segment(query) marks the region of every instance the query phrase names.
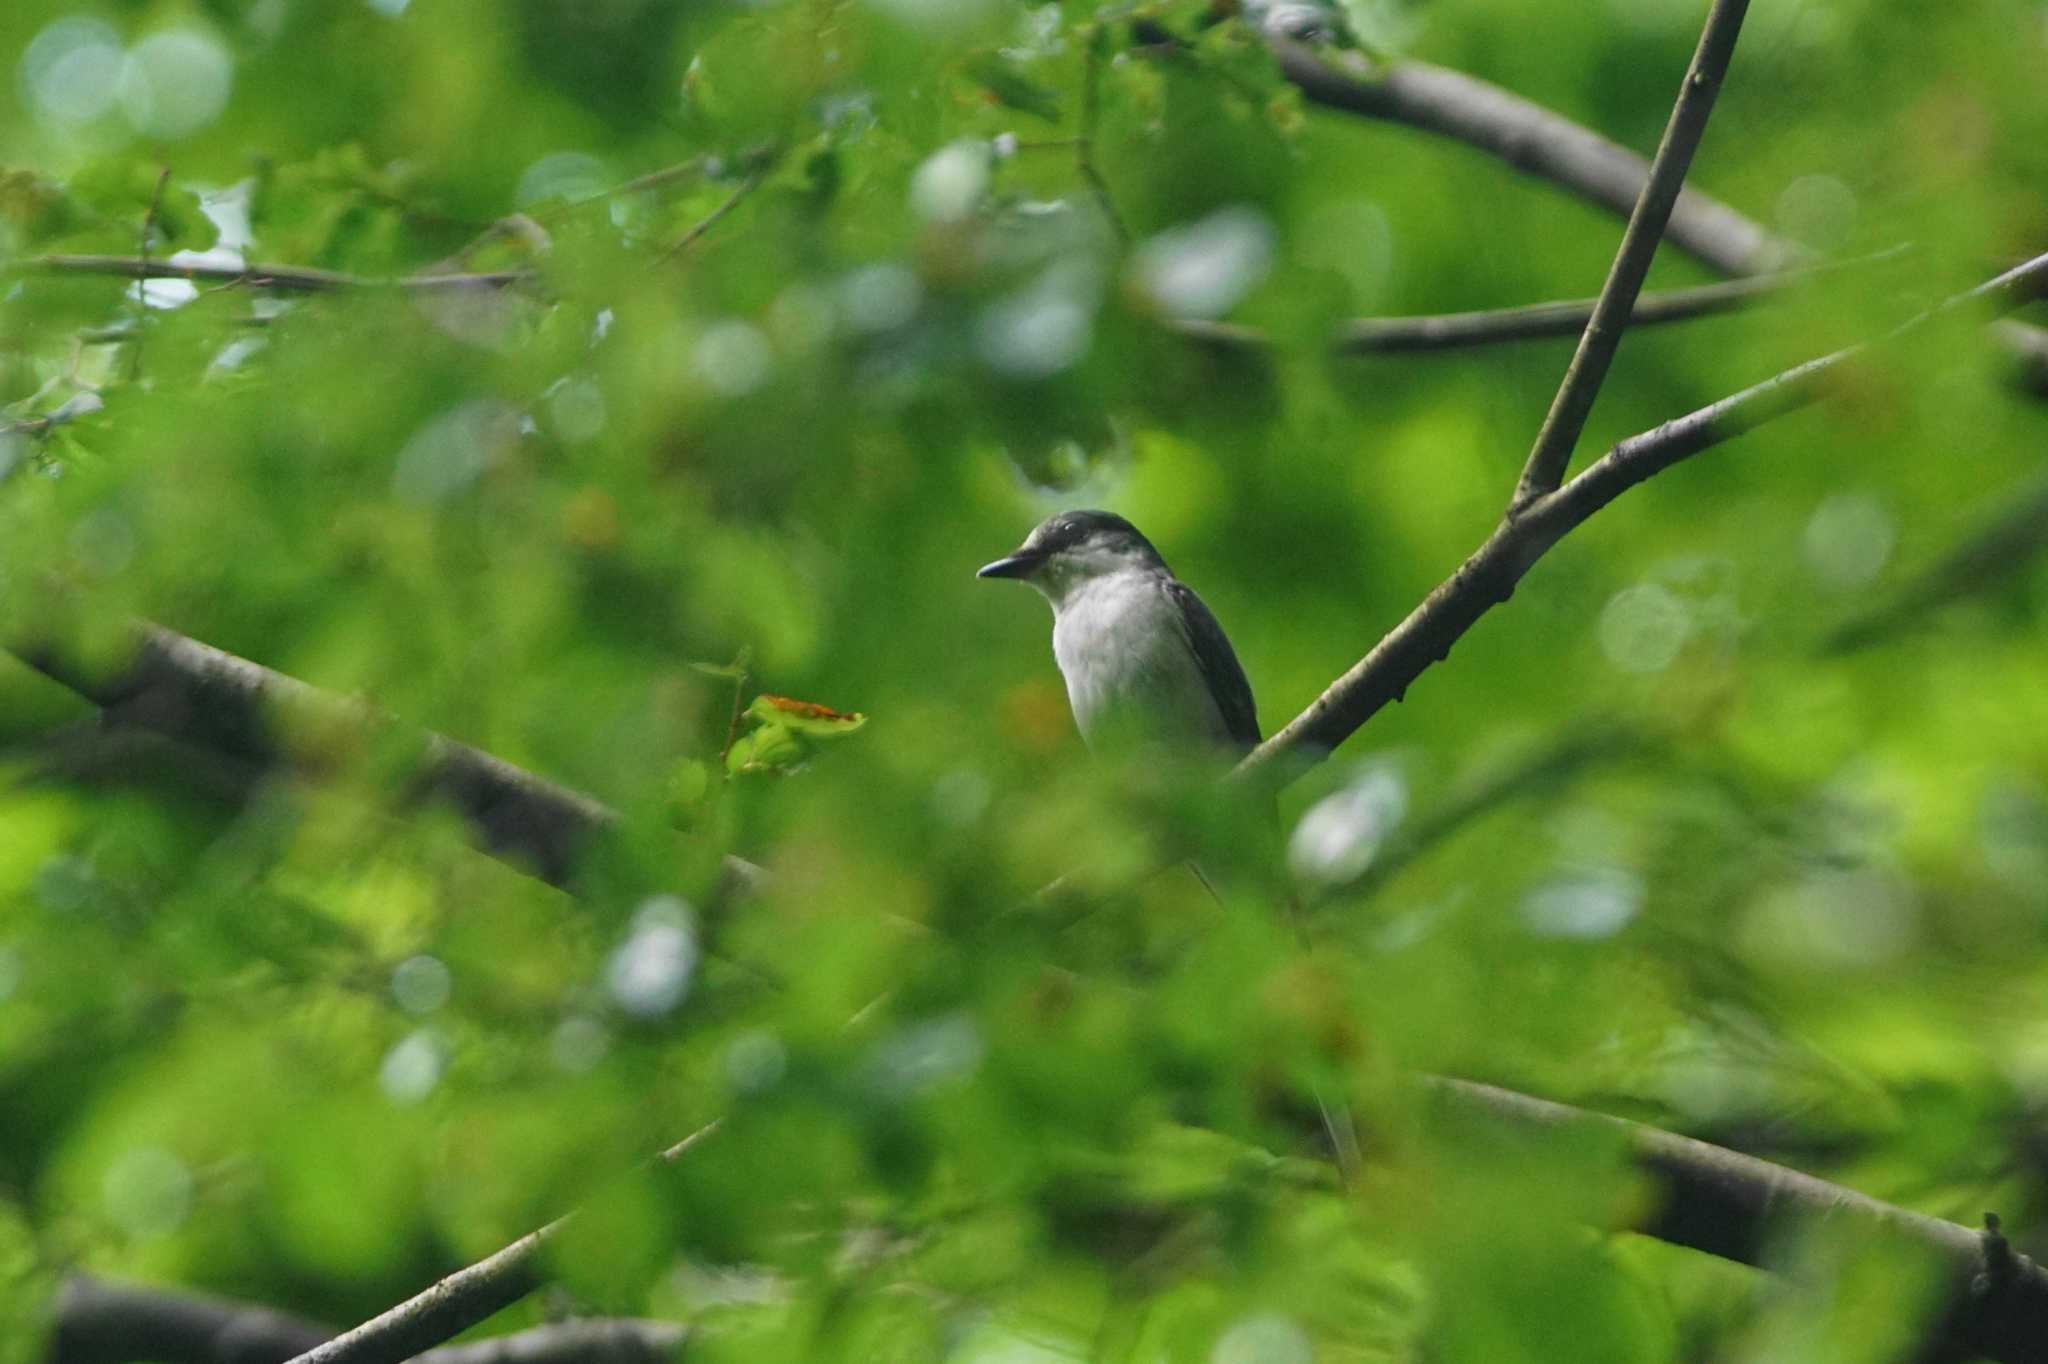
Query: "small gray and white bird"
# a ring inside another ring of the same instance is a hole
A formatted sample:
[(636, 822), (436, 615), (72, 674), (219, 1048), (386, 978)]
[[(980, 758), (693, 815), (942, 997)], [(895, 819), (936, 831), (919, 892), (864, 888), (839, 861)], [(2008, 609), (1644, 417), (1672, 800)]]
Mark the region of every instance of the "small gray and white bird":
[(1047, 598), (1054, 613), (1053, 647), (1078, 728), (1092, 749), (1134, 739), (1184, 751), (1209, 747), (1233, 757), (1255, 747), (1260, 737), (1251, 688), (1226, 635), (1202, 600), (1175, 576), (1147, 538), (1122, 517), (1104, 511), (1084, 510), (1058, 513), (1037, 526), (1014, 553), (980, 568), (977, 577), (1023, 579)]

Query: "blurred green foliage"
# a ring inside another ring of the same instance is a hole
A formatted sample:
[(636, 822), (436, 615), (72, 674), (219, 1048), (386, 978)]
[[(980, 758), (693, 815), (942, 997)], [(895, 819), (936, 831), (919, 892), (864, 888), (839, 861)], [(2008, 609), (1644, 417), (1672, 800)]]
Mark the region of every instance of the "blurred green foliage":
[[(2048, 957), (2048, 577), (2023, 554), (1859, 652), (1824, 652), (1831, 631), (1910, 583), (2038, 478), (2048, 410), (2010, 389), (1989, 345), (1873, 355), (1825, 408), (1771, 425), (1635, 491), (1565, 544), (1410, 693), (1282, 799), (1293, 867), (1253, 815), (1171, 771), (1103, 771), (1074, 739), (1035, 600), (971, 576), (1055, 505), (1112, 505), (1142, 525), (1227, 625), (1273, 730), (1407, 612), (1493, 525), (1570, 348), (1561, 341), (1428, 356), (1332, 357), (1325, 341), (1345, 317), (1488, 307), (1594, 292), (1619, 234), (1607, 216), (1463, 147), (1304, 106), (1233, 6), (915, 0), (11, 3), (0, 14), (0, 621), (106, 649), (144, 616), (592, 792), (623, 820), (570, 894), (478, 855), (451, 813), (405, 806), (371, 754), (314, 780), (252, 774), (96, 729), (75, 698), (0, 656), (0, 1308), (26, 1322), (74, 1265), (358, 1321), (573, 1205), (588, 1207), (551, 1266), (579, 1309), (685, 1317), (701, 1359), (1671, 1359), (1754, 1353), (1884, 1359), (1920, 1324), (1913, 1269), (1841, 1246), (1784, 1249), (1831, 1289), (1823, 1315), (1790, 1310), (1746, 1270), (1592, 1231), (1633, 1195), (1611, 1149), (1509, 1149), (1433, 1136), (1403, 1075), (1448, 1070), (1622, 1111), (1806, 1165), (1881, 1197), (1966, 1221), (1995, 1206), (2020, 1238), (2042, 1211)], [(1819, 252), (1916, 251), (1747, 311), (1629, 337), (1592, 421), (1589, 450), (1877, 329), (2048, 239), (2040, 5), (1758, 4), (1694, 174), (1721, 197)], [(1656, 139), (1702, 4), (1352, 3), (1371, 40), (1496, 81), (1639, 148)], [(44, 253), (135, 253), (350, 272), (525, 271), (515, 285), (297, 293), (38, 271)], [(1260, 327), (1270, 350), (1198, 346), (1163, 323), (1180, 314)], [(816, 733), (770, 696), (868, 716), (858, 733)], [(733, 904), (718, 887), (727, 853), (767, 869), (759, 893)], [(716, 1117), (725, 1125), (669, 1170), (637, 1162)], [(1225, 903), (1162, 864), (1200, 850)], [(1707, 278), (1667, 250), (1652, 287)], [(1329, 1160), (1329, 1124), (1359, 1143), (1355, 1169)]]

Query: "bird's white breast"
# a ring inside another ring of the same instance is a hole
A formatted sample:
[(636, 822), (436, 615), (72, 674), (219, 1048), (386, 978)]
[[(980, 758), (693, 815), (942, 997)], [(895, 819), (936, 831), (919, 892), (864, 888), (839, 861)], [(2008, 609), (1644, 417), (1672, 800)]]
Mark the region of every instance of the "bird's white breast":
[(1177, 608), (1155, 573), (1132, 571), (1103, 575), (1076, 586), (1056, 608), (1052, 643), (1078, 727), (1091, 746), (1099, 744), (1111, 730), (1130, 729), (1136, 736), (1180, 744), (1227, 741), (1227, 728), (1193, 652)]

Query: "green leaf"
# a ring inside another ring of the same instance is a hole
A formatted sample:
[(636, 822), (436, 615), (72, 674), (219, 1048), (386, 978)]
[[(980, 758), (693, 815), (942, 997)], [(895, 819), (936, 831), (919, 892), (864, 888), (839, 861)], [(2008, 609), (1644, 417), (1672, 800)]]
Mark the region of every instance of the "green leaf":
[(802, 740), (789, 728), (776, 724), (765, 724), (735, 741), (727, 755), (726, 766), (729, 773), (775, 770), (786, 770), (805, 758), (807, 750)]
[(0, 169), (0, 225), (11, 230), (15, 240), (23, 247), (36, 247), (69, 234), (92, 222), (94, 215), (55, 182), (28, 169)]
[(817, 738), (843, 737), (861, 728), (868, 720), (862, 713), (843, 713), (821, 704), (763, 693), (757, 696), (746, 712), (749, 717), (765, 725), (784, 728)]
[(998, 52), (984, 52), (969, 60), (965, 69), (967, 74), (1000, 104), (1051, 122), (1060, 118), (1060, 99), (1057, 91), (1024, 75), (1016, 64)]

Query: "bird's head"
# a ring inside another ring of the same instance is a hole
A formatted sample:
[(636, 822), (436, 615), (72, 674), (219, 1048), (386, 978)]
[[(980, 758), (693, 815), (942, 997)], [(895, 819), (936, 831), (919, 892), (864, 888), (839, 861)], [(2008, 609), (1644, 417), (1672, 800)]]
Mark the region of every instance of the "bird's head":
[(1143, 534), (1122, 517), (1098, 509), (1060, 512), (1038, 525), (1014, 552), (977, 570), (980, 578), (1019, 578), (1041, 591), (1056, 607), (1076, 588), (1099, 578), (1130, 571), (1167, 571), (1162, 558)]

